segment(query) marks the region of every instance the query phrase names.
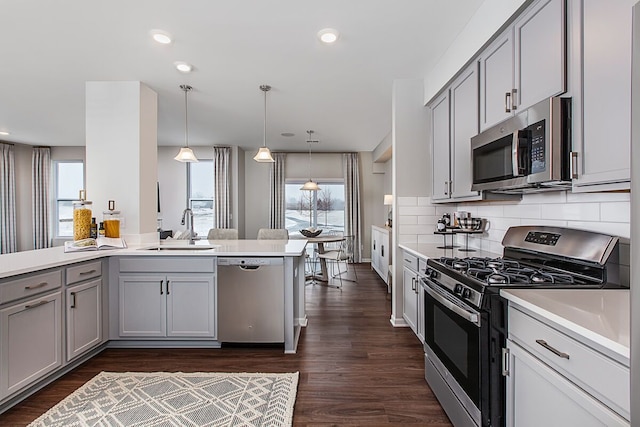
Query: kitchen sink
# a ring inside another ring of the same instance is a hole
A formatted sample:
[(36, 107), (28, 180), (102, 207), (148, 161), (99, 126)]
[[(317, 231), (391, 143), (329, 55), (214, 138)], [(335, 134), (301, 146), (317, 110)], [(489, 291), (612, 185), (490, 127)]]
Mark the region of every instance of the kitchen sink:
[(220, 248), (220, 245), (157, 245), (149, 247), (141, 248), (138, 250), (153, 251), (212, 251), (216, 249)]

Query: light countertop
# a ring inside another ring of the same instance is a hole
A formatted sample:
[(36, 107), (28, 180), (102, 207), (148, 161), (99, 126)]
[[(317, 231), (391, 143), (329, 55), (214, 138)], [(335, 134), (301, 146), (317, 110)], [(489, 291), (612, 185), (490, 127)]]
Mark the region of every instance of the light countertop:
[[(180, 240), (156, 242), (140, 244), (128, 244), (128, 248), (107, 250), (65, 253), (63, 247), (58, 247), (20, 252), (0, 255), (0, 279), (21, 274), (74, 263), (111, 256), (245, 256), (260, 257), (301, 256), (308, 241), (301, 239), (285, 240), (200, 240), (192, 247), (187, 246), (185, 241)], [(180, 248), (179, 250), (152, 250), (158, 246)]]
[(501, 295), (512, 303), (548, 321), (552, 326), (625, 365), (629, 367), (630, 349), (630, 293), (628, 289), (513, 289), (511, 290), (501, 290)]
[(457, 257), (463, 258), (466, 257), (498, 257), (503, 255), (477, 249), (476, 251), (470, 252), (459, 251), (461, 246), (451, 249), (443, 249), (437, 248), (443, 244), (439, 244), (431, 243), (425, 244), (404, 243), (397, 245), (402, 249), (416, 256), (423, 258)]

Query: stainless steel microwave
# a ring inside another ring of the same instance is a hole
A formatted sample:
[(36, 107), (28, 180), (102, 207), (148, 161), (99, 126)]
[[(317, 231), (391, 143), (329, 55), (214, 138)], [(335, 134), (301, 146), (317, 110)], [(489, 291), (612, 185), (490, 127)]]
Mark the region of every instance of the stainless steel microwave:
[(494, 126), (471, 138), (472, 160), (472, 190), (477, 191), (481, 190), (504, 193), (519, 193), (566, 189), (571, 187), (570, 159), (571, 151), (571, 98), (552, 97), (532, 106), (515, 116)]

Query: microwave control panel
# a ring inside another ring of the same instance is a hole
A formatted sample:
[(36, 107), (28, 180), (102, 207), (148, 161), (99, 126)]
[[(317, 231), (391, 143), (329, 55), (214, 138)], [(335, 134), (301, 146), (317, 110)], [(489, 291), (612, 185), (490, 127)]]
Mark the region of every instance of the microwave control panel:
[(528, 133), (530, 137), (531, 174), (543, 172), (546, 170), (545, 151), (546, 146), (545, 141), (545, 121), (543, 120), (527, 127)]

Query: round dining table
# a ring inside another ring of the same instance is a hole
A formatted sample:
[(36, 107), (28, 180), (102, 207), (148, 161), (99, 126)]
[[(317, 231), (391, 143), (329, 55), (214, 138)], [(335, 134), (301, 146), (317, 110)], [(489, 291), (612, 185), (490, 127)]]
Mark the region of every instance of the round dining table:
[[(325, 244), (328, 243), (334, 243), (343, 241), (345, 238), (341, 235), (320, 235), (316, 237), (302, 237), (310, 243), (313, 243), (317, 245), (318, 254), (326, 253)], [(329, 280), (326, 261), (324, 258), (320, 258), (321, 274), (317, 276), (315, 273), (311, 272), (308, 278), (312, 280), (315, 280), (324, 282), (328, 282)]]

